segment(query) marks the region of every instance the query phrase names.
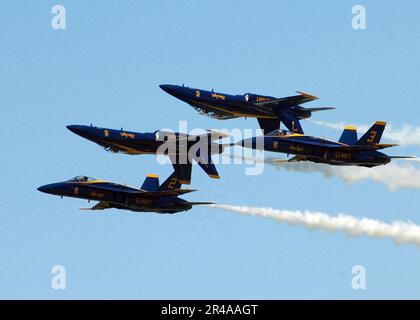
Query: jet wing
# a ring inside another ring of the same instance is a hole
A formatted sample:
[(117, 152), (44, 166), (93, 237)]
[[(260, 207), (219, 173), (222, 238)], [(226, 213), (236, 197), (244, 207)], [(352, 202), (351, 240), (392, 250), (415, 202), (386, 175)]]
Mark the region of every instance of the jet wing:
[(111, 208), (111, 206), (109, 202), (101, 201), (91, 208), (80, 208), (80, 210), (102, 210)]
[(279, 163), (289, 163), (294, 162), (307, 161), (308, 159), (307, 157), (303, 156), (295, 156), (289, 159), (273, 159), (272, 162), (276, 164)]
[(295, 137), (295, 135), (287, 136), (281, 137), (283, 136), (269, 136), (276, 139), (285, 141), (297, 144), (315, 146), (326, 148), (337, 148), (337, 150), (341, 147), (347, 147), (349, 146), (344, 146), (341, 144), (336, 143), (325, 140), (322, 140), (322, 142), (309, 140), (305, 140), (309, 137), (301, 135), (297, 134)]
[(214, 140), (224, 139), (223, 138), (229, 137), (229, 134), (228, 134), (218, 131), (207, 129), (206, 131), (209, 133), (206, 135), (211, 137), (209, 138), (213, 141)]
[(228, 134), (221, 132), (208, 129), (206, 129), (207, 133), (203, 134), (195, 135), (185, 135), (181, 136), (176, 139), (173, 140), (176, 141), (193, 141), (197, 138), (202, 138), (207, 139), (208, 137), (210, 141), (219, 140), (230, 136)]
[(361, 151), (359, 152), (366, 151), (373, 151), (392, 147), (396, 146), (400, 146), (397, 144), (374, 144), (372, 145), (355, 145), (341, 146), (337, 145), (332, 147), (336, 150), (343, 151)]
[(296, 92), (300, 94), (298, 95), (292, 96), (276, 99), (258, 102), (254, 102), (253, 105), (259, 106), (278, 107), (285, 108), (295, 106), (312, 101), (319, 99), (318, 97), (299, 91)]
[(159, 197), (176, 196), (180, 195), (196, 191), (195, 189), (169, 189), (165, 190), (157, 191), (142, 193), (141, 196), (144, 197), (152, 197), (150, 198)]
[(369, 151), (373, 151), (387, 148), (391, 147), (398, 146), (398, 144), (384, 144), (362, 145), (346, 145), (325, 140), (322, 140), (322, 142), (319, 141), (303, 140), (307, 137), (299, 135), (295, 137), (294, 136), (284, 137), (278, 136), (273, 138), (286, 141), (297, 144), (306, 145), (317, 146), (323, 148), (335, 150), (339, 151), (356, 152)]
[(82, 185), (86, 188), (89, 188), (93, 190), (99, 190), (116, 192), (129, 193), (144, 193), (144, 192), (134, 188), (122, 185), (108, 185), (88, 184), (84, 184)]

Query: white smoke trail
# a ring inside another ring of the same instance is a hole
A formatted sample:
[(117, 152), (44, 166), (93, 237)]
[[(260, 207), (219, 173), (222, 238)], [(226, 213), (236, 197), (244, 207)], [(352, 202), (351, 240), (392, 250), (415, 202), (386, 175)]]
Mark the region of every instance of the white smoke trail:
[[(353, 125), (361, 132), (366, 131), (368, 130), (369, 126), (365, 125), (359, 125), (353, 124), (346, 122), (339, 122), (335, 123), (331, 122), (327, 122), (315, 120), (310, 119), (309, 121), (317, 125), (325, 126), (325, 127), (336, 130), (343, 130), (346, 126)], [(389, 129), (388, 127), (386, 130)]]
[[(402, 146), (410, 146), (408, 145), (420, 146), (420, 127), (416, 127), (411, 125), (403, 125), (402, 129), (396, 130), (391, 126), (387, 126), (384, 132), (384, 138), (390, 141), (401, 145)], [(314, 120), (310, 120), (313, 124), (321, 125), (332, 129), (339, 130), (343, 130), (345, 126), (349, 125), (349, 123), (340, 122), (336, 123), (319, 121)], [(370, 126), (366, 125), (355, 125), (360, 132), (363, 133), (368, 130)]]
[(403, 159), (406, 161), (420, 162), (420, 158), (406, 158), (408, 159)]
[(289, 171), (292, 171), (306, 173), (318, 172), (323, 174), (327, 178), (336, 177), (347, 183), (353, 183), (365, 180), (371, 180), (385, 185), (392, 191), (400, 189), (420, 189), (420, 170), (411, 165), (407, 165), (401, 166), (393, 163), (386, 165), (373, 168), (355, 167), (346, 167), (332, 166), (324, 164), (318, 164), (309, 162), (287, 163), (277, 163), (272, 161), (267, 163), (275, 165), (279, 168)]
[[(346, 183), (350, 184), (366, 180), (371, 180), (386, 185), (392, 191), (400, 189), (420, 189), (420, 170), (411, 164), (401, 165), (393, 163), (373, 168), (367, 168), (354, 166), (350, 167), (344, 166), (334, 166), (326, 164), (320, 164), (307, 161), (287, 163), (275, 158), (250, 157), (246, 157), (238, 155), (233, 155), (230, 157), (243, 159), (247, 161), (263, 162), (267, 164), (275, 166), (278, 170), (282, 170), (304, 173), (321, 173), (327, 178), (337, 177)], [(419, 162), (420, 158), (404, 159), (405, 160)]]
[(228, 211), (274, 219), (280, 222), (295, 225), (302, 225), (312, 229), (322, 229), (330, 232), (337, 231), (343, 231), (352, 236), (366, 236), (376, 238), (391, 238), (398, 244), (413, 244), (420, 247), (420, 226), (410, 222), (398, 221), (394, 221), (389, 224), (384, 222), (367, 218), (358, 218), (353, 216), (342, 214), (335, 216), (331, 216), (325, 213), (308, 211), (299, 211), (279, 210), (271, 208), (262, 208), (241, 206), (221, 205), (208, 205), (211, 207)]

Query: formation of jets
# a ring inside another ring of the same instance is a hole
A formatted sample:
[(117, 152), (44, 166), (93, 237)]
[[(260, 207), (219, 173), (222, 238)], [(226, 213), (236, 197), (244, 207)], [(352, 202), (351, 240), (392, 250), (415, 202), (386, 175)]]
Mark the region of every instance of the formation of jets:
[[(398, 145), (379, 143), (387, 123), (378, 120), (359, 140), (355, 126), (345, 128), (338, 142), (327, 140), (322, 138), (305, 135), (300, 120), (310, 118), (313, 112), (334, 109), (330, 107), (305, 108), (300, 105), (315, 100), (315, 96), (300, 91), (297, 95), (280, 98), (249, 93), (241, 95), (232, 95), (182, 86), (165, 84), (160, 86), (162, 90), (190, 105), (201, 114), (221, 120), (243, 117), (256, 118), (264, 135), (243, 140), (227, 145), (216, 142), (228, 136), (224, 133), (208, 130), (204, 134), (194, 135), (160, 130), (144, 133), (82, 125), (72, 125), (66, 126), (70, 131), (101, 146), (108, 151), (133, 155), (147, 154), (168, 156), (175, 171), (160, 186), (158, 175), (149, 174), (140, 188), (129, 187), (121, 184), (81, 176), (65, 181), (41, 186), (37, 190), (49, 194), (99, 201), (96, 205), (84, 210), (102, 210), (112, 208), (142, 212), (173, 213), (190, 210), (194, 205), (206, 205), (212, 202), (189, 202), (178, 197), (195, 190), (182, 188), (182, 184), (190, 184), (193, 160), (197, 163), (210, 178), (220, 178), (211, 156), (224, 152), (225, 147), (237, 145), (242, 147), (282, 153), (295, 156), (287, 160), (278, 160), (286, 162), (308, 161), (333, 165), (373, 167), (387, 164), (394, 158), (411, 158), (403, 156), (389, 156), (379, 150)], [(288, 130), (279, 129), (282, 122)]]

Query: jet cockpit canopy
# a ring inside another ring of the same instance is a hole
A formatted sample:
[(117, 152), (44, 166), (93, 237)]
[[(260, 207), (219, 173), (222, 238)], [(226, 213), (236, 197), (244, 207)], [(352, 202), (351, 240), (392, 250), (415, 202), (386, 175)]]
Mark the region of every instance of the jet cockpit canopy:
[(96, 180), (96, 179), (86, 176), (77, 176), (73, 178), (67, 181), (71, 182), (86, 182)]

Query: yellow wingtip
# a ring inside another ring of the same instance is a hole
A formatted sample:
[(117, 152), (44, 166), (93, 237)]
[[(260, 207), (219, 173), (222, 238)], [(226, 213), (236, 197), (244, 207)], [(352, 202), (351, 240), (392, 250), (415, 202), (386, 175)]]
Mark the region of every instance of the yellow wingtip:
[(305, 92), (301, 91), (295, 91), (298, 93), (313, 100), (316, 100), (320, 98), (318, 97)]

